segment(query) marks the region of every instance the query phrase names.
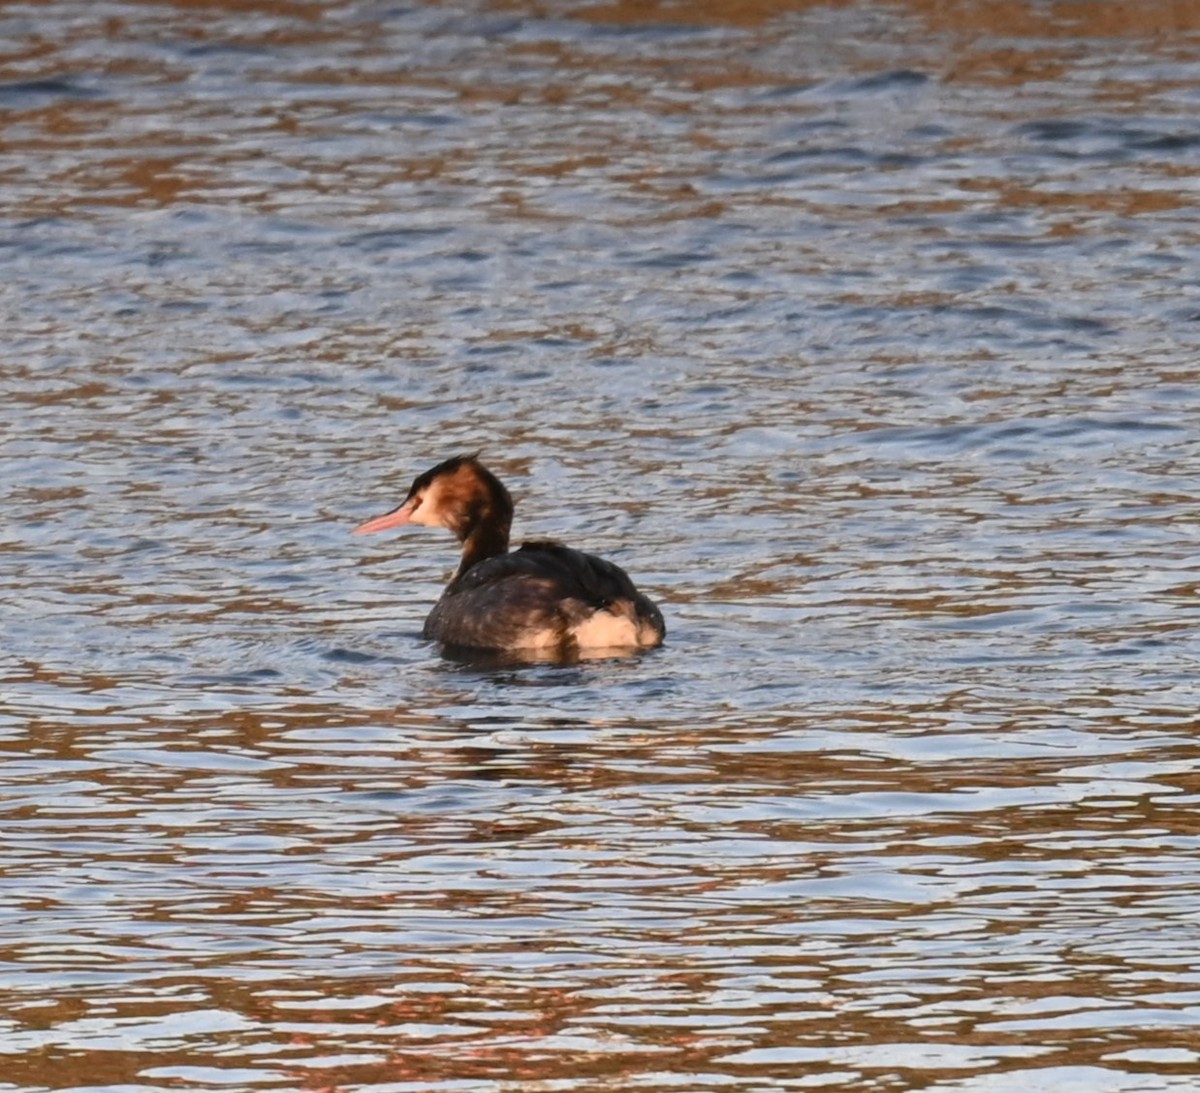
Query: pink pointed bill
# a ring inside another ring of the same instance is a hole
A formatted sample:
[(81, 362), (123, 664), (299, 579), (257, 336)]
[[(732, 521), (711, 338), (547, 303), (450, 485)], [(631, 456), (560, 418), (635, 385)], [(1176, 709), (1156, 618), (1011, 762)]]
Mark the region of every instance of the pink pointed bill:
[(406, 502), (391, 512), (372, 518), (354, 529), (352, 534), (368, 534), (408, 524), (416, 507), (411, 500)]

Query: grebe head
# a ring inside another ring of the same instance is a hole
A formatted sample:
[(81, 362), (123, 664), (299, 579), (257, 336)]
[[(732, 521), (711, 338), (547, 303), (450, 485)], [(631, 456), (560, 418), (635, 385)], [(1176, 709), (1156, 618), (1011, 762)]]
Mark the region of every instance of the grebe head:
[(467, 540), (476, 529), (485, 524), (503, 535), (506, 543), (513, 512), (511, 497), (498, 479), (479, 462), (476, 454), (451, 458), (418, 476), (414, 481), (403, 503), (392, 511), (367, 521), (354, 530), (354, 534), (366, 534), (409, 524), (449, 528), (461, 542)]

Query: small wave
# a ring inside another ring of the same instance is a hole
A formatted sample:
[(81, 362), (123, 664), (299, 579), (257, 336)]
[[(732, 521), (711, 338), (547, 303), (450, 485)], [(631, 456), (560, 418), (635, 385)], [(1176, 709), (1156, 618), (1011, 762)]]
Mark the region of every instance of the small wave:
[(80, 99), (97, 97), (100, 92), (69, 79), (58, 77), (44, 78), (6, 82), (0, 82), (0, 103), (23, 101), (33, 98), (62, 97)]

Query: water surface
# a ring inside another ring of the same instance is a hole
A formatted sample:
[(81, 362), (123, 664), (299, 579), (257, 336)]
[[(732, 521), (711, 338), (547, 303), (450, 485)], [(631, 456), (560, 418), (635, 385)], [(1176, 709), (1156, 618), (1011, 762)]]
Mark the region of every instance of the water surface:
[[(981, 1092), (1193, 1090), (1200, 1070), (1200, 748), (1196, 744), (1199, 279), (1193, 184), (1200, 161), (1198, 19), (1181, 5), (697, 4), (62, 3), (0, 13), (3, 355), (0, 359), (0, 746), (4, 747), (0, 877), (0, 1091), (315, 1090), (336, 1093), (830, 1089)], [(454, 563), (453, 543), (429, 531), (356, 540), (349, 530), (400, 499), (413, 476), (451, 453), (478, 449), (518, 496), (518, 535), (557, 537), (617, 559), (665, 608), (669, 643), (653, 654), (560, 667), (460, 664), (419, 641), (421, 621)]]

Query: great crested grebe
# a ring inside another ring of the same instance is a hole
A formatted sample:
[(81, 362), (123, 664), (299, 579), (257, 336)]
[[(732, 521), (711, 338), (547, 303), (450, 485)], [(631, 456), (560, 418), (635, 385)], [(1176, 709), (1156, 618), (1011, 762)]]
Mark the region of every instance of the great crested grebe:
[(508, 551), (513, 504), (506, 487), (473, 456), (460, 456), (446, 460), (416, 478), (401, 506), (356, 528), (354, 534), (365, 534), (409, 524), (449, 528), (463, 545), (460, 564), (424, 623), (423, 637), (462, 649), (541, 653), (569, 657), (595, 650), (645, 648), (661, 645), (666, 631), (660, 610), (636, 589), (625, 571), (613, 563), (549, 540), (527, 541), (516, 551)]

